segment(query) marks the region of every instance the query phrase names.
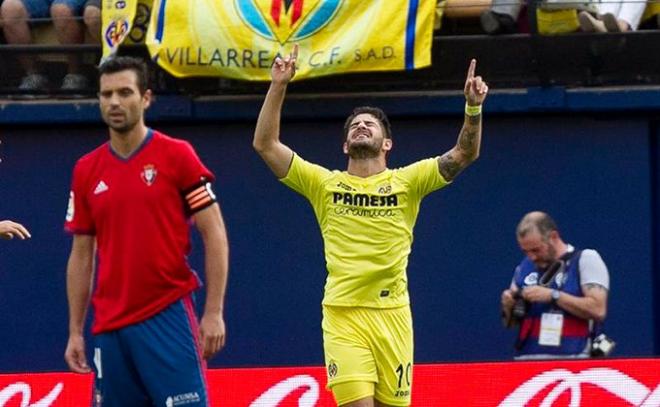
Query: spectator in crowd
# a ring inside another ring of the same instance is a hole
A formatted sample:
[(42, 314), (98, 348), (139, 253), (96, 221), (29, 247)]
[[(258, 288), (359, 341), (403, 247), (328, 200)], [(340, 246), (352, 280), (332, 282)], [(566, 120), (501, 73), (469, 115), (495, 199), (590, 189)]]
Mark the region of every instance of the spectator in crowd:
[[(637, 30), (646, 7), (646, 1), (638, 1), (622, 0), (620, 1), (589, 3), (588, 10), (579, 11), (578, 17), (580, 30), (584, 32), (621, 32)], [(492, 6), (481, 14), (480, 20), (483, 31), (489, 34), (502, 34), (513, 33), (517, 31), (517, 23), (523, 4), (520, 0), (493, 0)], [(575, 3), (574, 7), (587, 8), (583, 3)], [(556, 9), (559, 2), (549, 1)], [(571, 8), (568, 3), (566, 8)], [(592, 12), (598, 9), (598, 13)]]
[(517, 0), (493, 0), (491, 7), (487, 10), (483, 11), (480, 17), (481, 26), (485, 33), (493, 35), (498, 34), (504, 34), (515, 33), (517, 30), (517, 20), (522, 8), (522, 2)]
[(100, 43), (101, 27), (102, 23), (101, 18), (101, 0), (88, 0), (85, 4), (83, 15), (84, 23), (91, 38), (95, 44)]
[[(58, 41), (64, 45), (84, 43), (84, 31), (82, 25), (78, 20), (82, 13), (86, 0), (4, 0), (0, 8), (4, 22), (3, 29), (7, 43), (20, 45), (32, 43), (32, 35), (30, 29), (30, 20), (52, 17)], [(26, 73), (19, 86), (20, 90), (28, 92), (44, 92), (48, 87), (48, 78), (39, 71), (36, 58), (32, 55), (21, 55), (19, 61)], [(80, 73), (80, 61), (78, 55), (68, 55), (68, 74), (63, 78), (61, 89), (65, 91), (78, 91), (88, 88), (88, 79)]]
[[(65, 360), (73, 372), (86, 373), (90, 371), (87, 361), (83, 331), (92, 282), (94, 260), (98, 254), (96, 288), (92, 297), (94, 312), (92, 332), (95, 336), (94, 363), (96, 370), (95, 397), (104, 407), (185, 405), (189, 407), (208, 405), (205, 362), (225, 345), (225, 328), (223, 310), (228, 268), (228, 242), (220, 208), (211, 186), (214, 176), (203, 164), (190, 144), (146, 127), (143, 115), (151, 103), (151, 92), (147, 87), (147, 67), (142, 60), (129, 57), (112, 57), (100, 66), (99, 102), (102, 116), (109, 128), (109, 141), (80, 159), (74, 169), (65, 229), (74, 235), (67, 270), (67, 293), (69, 301), (69, 339), (65, 353)], [(201, 284), (188, 262), (191, 223), (195, 223), (204, 244), (206, 292), (204, 312), (199, 324), (194, 310), (193, 293)]]
[(519, 332), (515, 347), (517, 359), (583, 358), (591, 355), (592, 341), (607, 313), (607, 301), (609, 286), (609, 274), (606, 266), (597, 251), (590, 249), (579, 250), (564, 242), (553, 219), (544, 212), (530, 212), (524, 216), (516, 228), (518, 244), (527, 257), (516, 267), (510, 287), (501, 293), (502, 321), (509, 327), (519, 324)]
[(594, 3), (598, 9), (598, 14), (593, 14), (587, 11), (581, 11), (578, 15), (581, 30), (585, 32), (620, 32), (635, 31), (639, 26), (643, 14), (647, 5), (646, 1), (623, 0), (619, 2), (610, 2), (610, 1)]
[(32, 237), (29, 232), (23, 225), (10, 220), (4, 220), (0, 222), (0, 238), (7, 240), (14, 239), (12, 238), (17, 237), (22, 240)]

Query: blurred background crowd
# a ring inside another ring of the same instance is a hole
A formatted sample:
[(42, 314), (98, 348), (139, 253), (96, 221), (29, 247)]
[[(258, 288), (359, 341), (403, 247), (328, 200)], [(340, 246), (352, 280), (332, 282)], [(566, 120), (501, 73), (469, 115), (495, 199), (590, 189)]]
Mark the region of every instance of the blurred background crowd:
[[(6, 63), (0, 69), (0, 96), (15, 98), (82, 97), (95, 95), (94, 67), (99, 61), (102, 36), (102, 0), (0, 0), (0, 55)], [(519, 35), (554, 37), (581, 34), (596, 34), (642, 32), (655, 32), (660, 25), (660, 3), (653, 0), (624, 0), (602, 1), (580, 0), (544, 0), (527, 2), (519, 0), (439, 0), (435, 10), (435, 39), (487, 36), (505, 37)], [(151, 12), (149, 2), (140, 2), (130, 38), (133, 44), (143, 43)]]

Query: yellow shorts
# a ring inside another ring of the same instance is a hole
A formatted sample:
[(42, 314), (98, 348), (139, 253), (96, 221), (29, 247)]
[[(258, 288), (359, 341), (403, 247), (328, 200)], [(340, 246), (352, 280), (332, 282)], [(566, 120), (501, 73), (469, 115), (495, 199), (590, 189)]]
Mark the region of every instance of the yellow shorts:
[[(413, 371), (413, 339), (412, 318), (409, 306), (386, 309), (329, 306), (325, 305), (323, 309), (323, 319), (322, 323), (325, 358), (328, 380), (328, 389), (332, 390), (339, 405), (371, 396), (383, 403), (395, 406), (410, 406)], [(351, 382), (361, 382), (374, 384), (368, 387), (359, 384), (353, 387), (344, 384)]]

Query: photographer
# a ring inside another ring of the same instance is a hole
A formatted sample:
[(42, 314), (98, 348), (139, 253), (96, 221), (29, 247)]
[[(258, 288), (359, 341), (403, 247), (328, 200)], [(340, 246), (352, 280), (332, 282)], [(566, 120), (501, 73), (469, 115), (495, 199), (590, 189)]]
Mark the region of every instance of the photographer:
[(597, 251), (590, 249), (578, 250), (562, 240), (554, 220), (544, 212), (530, 212), (523, 217), (516, 230), (517, 240), (526, 257), (516, 268), (510, 287), (502, 292), (501, 299), (503, 323), (508, 327), (519, 325), (519, 333), (517, 338), (515, 359), (587, 358), (591, 356), (608, 355), (615, 343), (600, 333), (600, 327), (606, 315), (609, 284), (609, 274), (606, 266)]

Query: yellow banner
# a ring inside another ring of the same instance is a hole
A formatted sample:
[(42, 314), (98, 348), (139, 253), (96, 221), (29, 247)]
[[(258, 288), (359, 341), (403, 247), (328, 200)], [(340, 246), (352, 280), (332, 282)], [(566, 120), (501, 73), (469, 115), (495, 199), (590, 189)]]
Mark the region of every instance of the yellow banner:
[(152, 57), (163, 68), (174, 76), (219, 76), (249, 80), (269, 80), (272, 61), (278, 55), (287, 55), (295, 42), (300, 46), (296, 79), (347, 72), (416, 69), (430, 65), (434, 15), (437, 0), (154, 0), (146, 42)]
[(137, 9), (138, 0), (102, 0), (102, 29), (103, 57), (104, 59), (115, 53), (117, 49), (124, 41), (130, 33)]

